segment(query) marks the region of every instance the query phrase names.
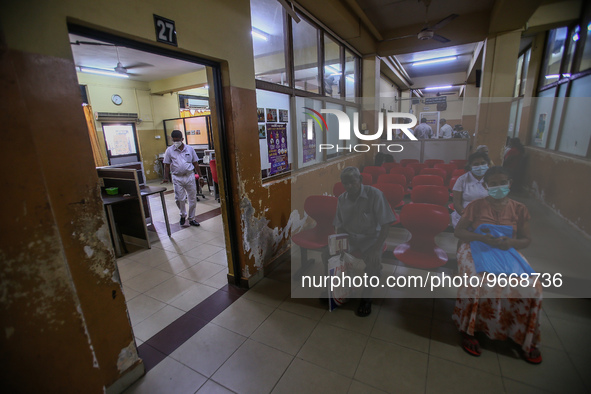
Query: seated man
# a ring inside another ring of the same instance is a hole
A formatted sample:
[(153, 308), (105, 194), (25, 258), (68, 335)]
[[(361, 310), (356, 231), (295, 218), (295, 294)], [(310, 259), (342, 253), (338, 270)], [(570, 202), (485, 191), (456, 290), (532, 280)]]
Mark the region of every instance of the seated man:
[[(348, 233), (349, 237), (350, 253), (360, 254), (366, 265), (365, 272), (368, 276), (379, 276), (382, 268), (381, 259), (383, 248), (389, 229), (389, 224), (396, 220), (393, 212), (381, 191), (371, 186), (362, 185), (361, 181), (362, 177), (358, 169), (354, 167), (346, 167), (341, 174), (341, 181), (346, 191), (339, 196), (336, 215), (334, 223), (338, 233)], [(371, 289), (363, 289), (363, 294), (357, 312), (358, 316), (365, 317), (371, 313)]]

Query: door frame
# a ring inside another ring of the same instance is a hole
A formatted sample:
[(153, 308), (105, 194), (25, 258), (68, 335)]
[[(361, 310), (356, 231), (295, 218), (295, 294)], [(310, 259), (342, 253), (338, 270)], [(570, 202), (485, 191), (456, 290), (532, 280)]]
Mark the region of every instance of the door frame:
[(219, 140), (220, 152), (215, 152), (222, 171), (217, 176), (223, 180), (224, 186), (224, 197), (226, 204), (222, 212), (227, 217), (229, 241), (231, 258), (234, 275), (234, 282), (239, 287), (241, 283), (241, 271), (238, 247), (240, 243), (235, 213), (232, 208), (237, 204), (230, 189), (231, 181), (228, 169), (232, 168), (229, 157), (226, 151), (228, 144), (224, 112), (222, 82), (221, 63), (174, 49), (161, 47), (154, 44), (137, 41), (74, 23), (68, 23), (68, 32), (86, 37), (121, 45), (134, 49), (172, 58), (200, 64), (211, 68), (213, 76), (213, 86), (217, 120), (219, 125), (217, 136)]

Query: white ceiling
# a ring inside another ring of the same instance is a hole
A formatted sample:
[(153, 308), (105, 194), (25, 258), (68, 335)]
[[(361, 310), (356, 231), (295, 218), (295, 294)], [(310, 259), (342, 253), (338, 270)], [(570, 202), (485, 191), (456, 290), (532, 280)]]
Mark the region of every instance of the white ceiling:
[[(481, 11), (490, 10), (495, 0), (431, 0), (427, 13), (424, 1), (410, 0), (356, 0), (357, 3), (378, 30), (385, 35), (388, 31), (407, 26), (411, 26), (417, 24), (424, 24), (426, 19), (431, 26), (453, 13), (463, 15)], [(439, 32), (445, 36), (444, 31)]]
[(117, 65), (119, 56), (119, 60), (124, 67), (128, 68), (129, 79), (144, 82), (150, 82), (197, 71), (206, 67), (199, 64), (171, 58), (129, 48), (73, 34), (70, 34), (70, 41), (73, 55), (76, 66), (95, 68), (113, 71)]

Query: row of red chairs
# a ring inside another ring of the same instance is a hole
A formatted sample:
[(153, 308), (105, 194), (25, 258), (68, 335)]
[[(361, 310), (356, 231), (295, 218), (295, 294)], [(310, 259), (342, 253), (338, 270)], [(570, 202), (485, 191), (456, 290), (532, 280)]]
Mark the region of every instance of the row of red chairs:
[[(435, 195), (444, 196), (447, 203), (447, 189), (440, 187), (438, 193), (435, 186), (417, 186), (413, 193), (413, 203), (405, 205), (399, 215), (395, 213), (397, 219), (411, 234), (411, 239), (407, 242), (397, 246), (393, 252), (396, 258), (407, 265), (422, 268), (434, 268), (444, 265), (447, 261), (447, 254), (435, 244), (434, 237), (445, 230), (449, 224), (449, 212), (445, 206), (422, 202), (422, 197), (432, 200)], [(292, 235), (292, 241), (301, 248), (301, 255), (302, 267), (308, 266), (307, 249), (318, 250), (328, 247), (328, 236), (334, 234), (335, 230), (332, 224), (336, 213), (338, 198), (333, 196), (311, 196), (306, 199), (304, 206), (305, 212), (316, 221), (316, 227)], [(383, 191), (391, 206), (396, 203), (396, 199), (402, 200), (402, 185), (378, 184), (376, 187)], [(391, 192), (398, 194), (393, 200), (389, 199), (388, 194), (392, 198)]]
[[(463, 174), (465, 170), (455, 170), (449, 180), (443, 170), (439, 169), (423, 169), (419, 175), (414, 175), (411, 169), (407, 169), (403, 171), (398, 171), (395, 169), (389, 174), (379, 174), (375, 180), (372, 174), (362, 173), (362, 183), (365, 185), (374, 185), (377, 183), (390, 183), (403, 185), (405, 189), (405, 194), (409, 193), (411, 188), (417, 185), (425, 185), (446, 186), (451, 190), (457, 178)], [(339, 190), (343, 190), (345, 189), (341, 186)], [(336, 196), (341, 194), (332, 193)]]
[[(427, 159), (422, 163), (417, 159), (403, 159), (399, 162), (386, 162), (381, 165), (388, 170), (395, 167), (405, 167), (412, 164), (423, 164), (427, 166), (427, 168), (434, 168), (438, 164), (445, 164), (444, 160), (438, 159)], [(450, 160), (449, 164), (453, 164), (458, 169), (462, 169), (467, 165), (467, 160), (463, 159), (457, 159), (455, 160)]]
[(372, 182), (376, 183), (379, 176), (386, 174), (400, 174), (405, 175), (408, 179), (412, 179), (415, 175), (430, 174), (440, 175), (444, 179), (444, 183), (447, 185), (452, 177), (462, 175), (466, 170), (457, 168), (452, 164), (437, 164), (432, 168), (427, 167), (427, 164), (411, 164), (406, 167), (393, 167), (388, 170), (384, 167), (372, 166), (365, 166), (362, 173), (371, 175)]

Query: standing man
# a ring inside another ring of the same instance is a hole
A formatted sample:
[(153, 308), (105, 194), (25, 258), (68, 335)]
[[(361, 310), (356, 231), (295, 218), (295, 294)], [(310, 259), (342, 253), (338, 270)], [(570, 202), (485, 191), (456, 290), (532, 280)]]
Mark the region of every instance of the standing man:
[(414, 134), (417, 139), (427, 139), (432, 138), (433, 134), (433, 131), (431, 127), (427, 124), (427, 119), (422, 117), (421, 122), (418, 126), (416, 126), (414, 130)]
[[(366, 265), (365, 272), (368, 276), (375, 276), (379, 277), (382, 269), (381, 260), (384, 245), (389, 229), (389, 224), (396, 220), (393, 212), (381, 191), (371, 186), (362, 185), (360, 171), (355, 167), (346, 167), (341, 174), (341, 180), (346, 191), (339, 196), (336, 216), (333, 224), (337, 229), (337, 233), (349, 233), (350, 252), (359, 252)], [(356, 314), (361, 317), (368, 316), (371, 312), (371, 288), (365, 288)]]
[(453, 132), (453, 130), (451, 126), (446, 123), (446, 119), (442, 118), (441, 120), (440, 118), (440, 138), (446, 138), (444, 139), (452, 138)]
[[(167, 182), (171, 179), (173, 183), (175, 196), (175, 201), (180, 211), (180, 225), (184, 227), (187, 220), (187, 213), (185, 205), (185, 201), (187, 197), (189, 202), (188, 225), (195, 226), (201, 226), (194, 218), (196, 203), (196, 184), (194, 175), (194, 171), (198, 166), (198, 158), (193, 148), (182, 143), (183, 139), (182, 132), (178, 130), (173, 130), (171, 136), (174, 144), (167, 148), (163, 161), (165, 166), (163, 183)], [(169, 177), (172, 173), (172, 179)]]

